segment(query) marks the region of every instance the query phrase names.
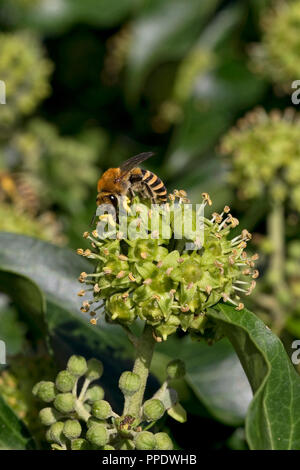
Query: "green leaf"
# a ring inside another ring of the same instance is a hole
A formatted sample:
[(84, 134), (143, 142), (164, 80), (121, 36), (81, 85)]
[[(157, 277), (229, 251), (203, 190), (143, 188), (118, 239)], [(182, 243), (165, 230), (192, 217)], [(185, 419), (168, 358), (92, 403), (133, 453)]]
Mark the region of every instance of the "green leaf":
[(110, 27), (121, 21), (132, 9), (135, 3), (135, 0), (85, 0), (84, 2), (81, 0), (65, 0), (68, 4), (74, 16), (76, 17), (77, 21), (82, 21), (99, 26)]
[[(59, 351), (58, 357), (64, 366), (68, 356), (73, 353), (82, 354), (88, 357), (97, 357), (103, 361), (109, 371), (114, 370), (113, 374), (104, 374), (104, 380), (107, 380), (107, 387), (121, 373), (122, 361), (116, 361), (115, 356), (131, 357), (132, 349), (121, 327), (114, 325), (107, 324), (102, 316), (99, 320), (99, 324), (95, 327), (89, 323), (89, 318), (80, 312), (81, 299), (76, 295), (81, 286), (78, 281), (79, 274), (83, 271), (92, 271), (93, 266), (72, 251), (52, 245), (36, 239), (8, 233), (0, 233), (0, 277), (1, 283), (14, 300), (24, 300), (29, 313), (34, 311), (36, 315), (31, 315), (32, 322), (35, 323), (38, 317), (42, 320), (44, 316), (53, 349)], [(22, 278), (23, 285), (19, 284)]]
[(300, 379), (285, 351), (282, 343), (260, 319), (248, 310), (236, 311), (234, 307), (220, 304), (216, 310), (210, 310), (208, 317), (218, 325), (234, 346), (253, 390), (254, 396), (249, 408), (246, 420), (246, 432), (248, 444), (251, 449), (262, 450), (300, 450)]
[(17, 311), (9, 306), (6, 306), (0, 310), (0, 340), (5, 341), (6, 351), (6, 355), (13, 355), (17, 354), (21, 352), (24, 346), (26, 331), (27, 329), (24, 323), (19, 322)]
[(56, 34), (68, 29), (73, 23), (84, 23), (104, 27), (111, 27), (116, 25), (126, 17), (136, 6), (136, 0), (84, 0), (56, 0), (54, 8), (53, 5), (53, 0), (43, 0), (30, 8), (24, 9), (10, 7), (10, 12), (17, 24), (39, 30), (45, 33)]
[[(205, 75), (197, 81), (197, 93), (190, 97), (185, 106), (185, 115), (183, 120), (176, 128), (171, 142), (170, 155), (168, 159), (168, 166), (180, 176), (185, 167), (190, 163), (192, 159), (210, 151), (221, 136), (235, 120), (237, 113), (250, 107), (259, 100), (265, 89), (264, 83), (258, 79), (247, 69), (247, 65), (238, 60), (231, 59), (228, 66), (227, 60), (223, 66), (207, 75)], [(220, 174), (220, 168), (216, 171)]]
[[(3, 264), (0, 261), (0, 290), (12, 298), (22, 314), (22, 316), (28, 323), (30, 327), (31, 333), (33, 333), (35, 338), (40, 338), (46, 335), (47, 330), (44, 317), (46, 308), (45, 301), (43, 294), (37, 285), (24, 275), (5, 268)], [(7, 327), (5, 331), (5, 325), (1, 321), (0, 330), (0, 338), (4, 339), (7, 332)], [(1, 256), (1, 249), (0, 251), (0, 258)]]
[(189, 4), (187, 8), (186, 0), (166, 0), (149, 2), (149, 7), (143, 10), (142, 14), (133, 22), (132, 27), (133, 36), (128, 61), (128, 71), (126, 80), (127, 84), (127, 92), (130, 99), (135, 100), (140, 91), (144, 80), (152, 67), (163, 61), (181, 57), (196, 39), (200, 29), (207, 19), (214, 11), (220, 0), (189, 0)]
[(5, 402), (0, 395), (0, 449), (5, 450), (20, 450), (33, 449), (34, 447), (32, 440), (29, 435), (27, 430), (23, 423), (17, 417), (11, 409)]

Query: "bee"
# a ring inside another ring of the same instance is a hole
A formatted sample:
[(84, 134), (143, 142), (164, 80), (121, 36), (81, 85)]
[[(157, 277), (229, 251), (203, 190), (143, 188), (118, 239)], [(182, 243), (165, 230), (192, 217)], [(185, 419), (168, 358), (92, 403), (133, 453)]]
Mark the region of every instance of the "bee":
[(25, 174), (19, 173), (10, 173), (4, 170), (0, 172), (0, 200), (12, 202), (19, 208), (28, 212), (33, 215), (36, 215), (39, 209), (39, 201), (37, 195), (32, 186), (27, 180)]
[(111, 204), (116, 208), (118, 203), (119, 196), (129, 196), (134, 197), (135, 193), (140, 194), (142, 198), (149, 199), (157, 203), (165, 203), (167, 200), (167, 191), (164, 184), (158, 176), (148, 170), (141, 169), (139, 166), (142, 162), (154, 155), (152, 152), (145, 152), (131, 158), (123, 163), (119, 168), (111, 168), (106, 171), (99, 180), (97, 187), (98, 193), (96, 202), (98, 206), (104, 203)]

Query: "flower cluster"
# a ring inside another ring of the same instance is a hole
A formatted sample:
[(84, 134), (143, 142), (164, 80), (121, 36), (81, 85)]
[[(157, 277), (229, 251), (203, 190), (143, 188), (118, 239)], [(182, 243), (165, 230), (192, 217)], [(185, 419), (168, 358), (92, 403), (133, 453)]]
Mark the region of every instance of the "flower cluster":
[(226, 155), (230, 155), (232, 168), (229, 178), (232, 184), (238, 188), (242, 197), (249, 199), (267, 194), (273, 201), (284, 202), (289, 199), (294, 209), (300, 210), (300, 129), (299, 117), (289, 108), (283, 113), (276, 111), (267, 114), (263, 109), (259, 108), (247, 114), (247, 115), (237, 123), (239, 124), (225, 136), (221, 145), (221, 152)]
[(9, 155), (15, 155), (15, 161), (22, 173), (23, 180), (40, 198), (41, 205), (47, 209), (53, 202), (71, 213), (82, 208), (83, 200), (87, 195), (90, 187), (96, 183), (97, 173), (95, 165), (98, 154), (98, 146), (93, 146), (69, 137), (63, 137), (59, 135), (56, 128), (52, 125), (39, 119), (32, 119), (24, 130), (15, 134), (13, 138), (4, 146), (0, 150), (5, 161), (9, 161)]
[(290, 92), (290, 86), (291, 82), (300, 76), (299, 53), (300, 42), (299, 35), (300, 7), (300, 0), (294, 0), (292, 1), (282, 0), (263, 12), (263, 17), (262, 21), (263, 33), (262, 42), (253, 46), (252, 51), (252, 59), (255, 68), (274, 82), (278, 82)]
[(0, 33), (0, 47), (1, 51), (0, 64), (0, 78), (5, 82), (6, 106), (0, 106), (0, 114), (1, 126), (10, 125), (20, 116), (27, 115), (31, 113), (41, 101), (48, 95), (50, 90), (49, 79), (52, 69), (52, 65), (50, 61), (45, 58), (40, 43), (36, 37), (27, 33), (20, 32), (18, 33)]
[(50, 241), (59, 245), (65, 243), (65, 238), (62, 234), (61, 226), (55, 218), (53, 213), (48, 212), (34, 218), (31, 214), (25, 212), (14, 204), (10, 204), (1, 201), (1, 184), (0, 186), (0, 230), (3, 232), (8, 232), (17, 233), (38, 238), (43, 240)]
[[(181, 378), (186, 374), (184, 364), (179, 360), (172, 360), (167, 367), (167, 379), (152, 398), (144, 402), (138, 416), (132, 416), (126, 412), (128, 400), (141, 388), (141, 378), (135, 373), (127, 371), (122, 374), (119, 381), (119, 386), (125, 398), (124, 413), (120, 416), (112, 410), (110, 403), (104, 399), (104, 391), (102, 387), (93, 383), (103, 375), (103, 366), (101, 362), (95, 359), (86, 360), (81, 356), (71, 356), (66, 369), (58, 373), (55, 382), (43, 381), (36, 384), (33, 389), (33, 394), (48, 405), (39, 412), (40, 419), (43, 425), (47, 426), (46, 438), (54, 450), (94, 450), (98, 449), (107, 450), (154, 450), (173, 450), (173, 443), (167, 434), (163, 432), (152, 433), (146, 429), (152, 426), (167, 412), (172, 416), (180, 414), (182, 410), (179, 404), (176, 391), (169, 387), (169, 381)], [(80, 393), (78, 389), (78, 382), (80, 378), (84, 378)]]
[[(170, 202), (165, 206), (160, 206), (161, 225), (170, 235), (169, 239), (165, 239), (161, 231), (151, 232), (150, 222), (154, 215), (149, 202), (145, 201), (141, 207), (138, 196), (133, 200), (141, 210), (131, 211), (129, 206), (128, 219), (129, 226), (137, 226), (148, 236), (144, 238), (134, 237), (122, 238), (122, 233), (117, 231), (115, 239), (101, 238), (96, 230), (91, 233), (86, 232), (83, 236), (91, 242), (92, 249), (78, 250), (79, 254), (96, 261), (95, 273), (81, 273), (79, 281), (87, 287), (79, 291), (78, 296), (93, 296), (82, 303), (82, 312), (91, 314), (91, 323), (97, 324), (97, 310), (102, 310), (105, 304), (106, 319), (128, 327), (138, 318), (153, 326), (157, 341), (165, 340), (179, 328), (201, 336), (210, 328), (205, 314), (208, 308), (223, 300), (234, 305), (238, 311), (244, 307), (239, 294), (249, 295), (255, 286), (258, 271), (254, 268), (257, 255), (249, 256), (245, 249), (252, 235), (246, 230), (230, 240), (230, 233), (240, 222), (230, 214), (230, 208), (226, 206), (221, 214), (215, 213), (209, 218), (201, 216), (203, 242), (199, 242), (200, 233), (187, 231), (187, 219), (183, 218), (180, 225), (175, 213), (181, 212), (187, 201), (185, 193), (177, 190), (169, 196)], [(200, 213), (207, 204), (212, 205), (208, 194), (204, 193)], [(193, 250), (187, 249), (186, 241), (194, 241)], [(185, 238), (177, 239), (178, 232), (183, 232)], [(145, 219), (143, 215), (145, 206), (149, 216)], [(165, 218), (165, 214), (171, 214), (169, 218)]]

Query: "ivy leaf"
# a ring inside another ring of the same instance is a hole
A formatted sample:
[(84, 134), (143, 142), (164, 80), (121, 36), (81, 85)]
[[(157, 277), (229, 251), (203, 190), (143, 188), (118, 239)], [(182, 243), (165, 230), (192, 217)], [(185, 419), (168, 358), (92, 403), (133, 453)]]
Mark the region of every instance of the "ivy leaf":
[(121, 327), (106, 323), (103, 318), (99, 319), (99, 325), (94, 326), (89, 323), (89, 318), (80, 312), (81, 302), (77, 294), (81, 286), (78, 281), (79, 274), (83, 271), (91, 271), (93, 266), (70, 250), (58, 247), (36, 239), (20, 235), (8, 233), (0, 233), (0, 275), (1, 289), (8, 293), (19, 306), (26, 300), (26, 310), (29, 315), (30, 332), (34, 325), (40, 336), (49, 335), (52, 347), (59, 362), (59, 366), (64, 367), (68, 357), (72, 354), (81, 354), (88, 358), (95, 357), (102, 360), (108, 373), (103, 375), (103, 385), (111, 394), (108, 398), (112, 400), (112, 404), (118, 407), (121, 402), (115, 382), (125, 366), (121, 359), (132, 357), (133, 351)]
[(4, 341), (6, 346), (6, 355), (13, 355), (17, 354), (21, 352), (24, 345), (26, 333), (27, 329), (24, 323), (19, 322), (18, 317), (17, 311), (9, 306), (4, 306), (6, 307), (0, 309), (0, 340)]
[[(72, 321), (83, 327), (90, 338), (101, 340), (103, 346), (118, 345), (116, 331), (121, 329), (103, 322), (100, 328), (90, 325), (87, 318), (80, 311), (81, 301), (77, 295), (80, 285), (78, 281), (79, 274), (83, 271), (91, 271), (93, 266), (70, 250), (58, 247), (34, 238), (10, 233), (0, 233), (0, 269), (2, 273), (0, 277), (2, 289), (14, 298), (17, 303), (26, 302), (26, 309), (35, 309), (35, 315), (45, 312), (48, 329), (52, 331), (61, 325), (65, 325)], [(109, 329), (112, 333), (114, 338), (107, 333)]]
[(158, 1), (149, 2), (149, 6), (143, 10), (141, 15), (135, 20), (132, 26), (133, 37), (129, 54), (127, 76), (126, 80), (128, 97), (133, 101), (137, 98), (143, 83), (147, 75), (153, 67), (162, 61), (179, 58), (184, 54), (190, 45), (194, 42), (198, 35), (201, 27), (213, 12), (220, 2), (220, 0), (189, 0), (189, 4), (187, 9), (186, 0), (164, 0), (164, 2)]
[(250, 448), (256, 450), (300, 450), (300, 379), (284, 349), (283, 345), (277, 336), (273, 334), (259, 318), (248, 310), (237, 311), (231, 306), (220, 304), (214, 310), (210, 310), (208, 316), (222, 331), (230, 340), (237, 353), (253, 390), (254, 396), (249, 408), (246, 420), (246, 436)]
[(25, 450), (34, 448), (33, 442), (24, 424), (17, 417), (11, 409), (5, 402), (0, 395), (0, 449), (5, 450)]
[(14, 19), (18, 24), (50, 34), (55, 34), (63, 32), (75, 23), (82, 22), (103, 27), (110, 27), (114, 26), (124, 19), (136, 6), (136, 0), (87, 0), (83, 2), (80, 0), (57, 0), (55, 3), (55, 8), (53, 8), (53, 0), (44, 0), (34, 5), (29, 9), (23, 9), (10, 7), (11, 14), (14, 15)]
[[(39, 339), (43, 337), (47, 334), (47, 329), (44, 316), (46, 307), (44, 297), (38, 286), (27, 277), (22, 274), (4, 268), (0, 262), (0, 290), (12, 298), (26, 321), (35, 339)], [(6, 328), (7, 319), (6, 322), (0, 322), (0, 338), (8, 342), (7, 334), (9, 330)], [(12, 354), (13, 352), (8, 348), (7, 354)], [(19, 328), (16, 328), (14, 333), (18, 334)]]

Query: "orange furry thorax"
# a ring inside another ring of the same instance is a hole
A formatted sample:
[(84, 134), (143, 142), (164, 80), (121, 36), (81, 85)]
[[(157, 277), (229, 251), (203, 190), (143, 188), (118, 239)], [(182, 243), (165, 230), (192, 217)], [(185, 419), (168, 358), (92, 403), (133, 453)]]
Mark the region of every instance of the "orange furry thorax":
[(124, 182), (121, 178), (121, 173), (120, 168), (111, 168), (106, 171), (98, 181), (98, 185), (97, 186), (98, 193), (102, 192), (115, 193), (122, 193), (126, 188), (127, 184), (126, 184), (124, 189)]

